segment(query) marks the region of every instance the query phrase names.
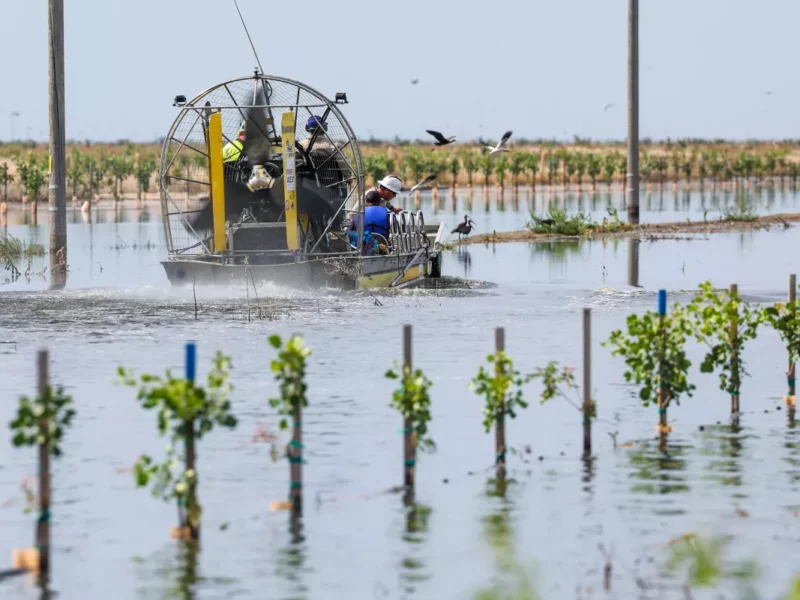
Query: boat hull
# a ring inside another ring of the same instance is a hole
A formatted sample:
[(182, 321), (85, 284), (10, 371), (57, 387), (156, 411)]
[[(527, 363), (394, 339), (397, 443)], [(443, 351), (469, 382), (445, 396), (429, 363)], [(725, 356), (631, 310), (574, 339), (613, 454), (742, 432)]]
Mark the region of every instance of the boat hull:
[(356, 289), (402, 288), (420, 284), (426, 277), (438, 277), (440, 272), (438, 267), (440, 256), (436, 251), (427, 255), (417, 256), (411, 254), (367, 257), (361, 258), (348, 256), (280, 264), (227, 264), (203, 258), (172, 258), (162, 262), (168, 279), (174, 286), (197, 285), (212, 285), (219, 286), (234, 285), (246, 279), (290, 287)]

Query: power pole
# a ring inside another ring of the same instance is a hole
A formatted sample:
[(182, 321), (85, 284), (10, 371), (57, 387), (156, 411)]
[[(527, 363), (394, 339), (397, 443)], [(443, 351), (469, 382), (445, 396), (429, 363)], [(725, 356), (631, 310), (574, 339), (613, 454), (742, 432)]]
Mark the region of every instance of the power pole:
[(628, 222), (632, 224), (639, 224), (639, 85), (638, 81), (639, 69), (638, 42), (638, 0), (629, 0), (628, 45), (628, 141), (627, 189), (626, 193), (628, 217)]
[(49, 149), (51, 160), (51, 166), (49, 192), (50, 234), (50, 289), (63, 289), (66, 284), (67, 256), (65, 147), (64, 45), (64, 17), (63, 0), (48, 0), (49, 60), (49, 110), (50, 140)]

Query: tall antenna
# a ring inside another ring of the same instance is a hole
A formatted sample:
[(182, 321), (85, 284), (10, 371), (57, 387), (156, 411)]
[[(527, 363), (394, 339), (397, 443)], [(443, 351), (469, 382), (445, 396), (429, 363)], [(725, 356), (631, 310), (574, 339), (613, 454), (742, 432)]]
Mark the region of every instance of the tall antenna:
[(237, 0), (233, 0), (249, 41), (259, 67), (259, 69), (262, 75), (264, 74), (264, 71), (248, 30), (239, 8)]

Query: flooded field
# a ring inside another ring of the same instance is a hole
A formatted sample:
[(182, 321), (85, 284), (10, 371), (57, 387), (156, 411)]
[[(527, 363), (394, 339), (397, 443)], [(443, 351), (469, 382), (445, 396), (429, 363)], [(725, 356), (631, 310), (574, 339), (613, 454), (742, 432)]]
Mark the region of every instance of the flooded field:
[[(653, 442), (656, 408), (642, 408), (634, 388), (623, 384), (623, 363), (599, 345), (632, 312), (655, 308), (658, 288), (684, 301), (699, 282), (710, 278), (720, 288), (734, 282), (751, 303), (785, 299), (789, 273), (797, 272), (800, 229), (723, 234), (646, 242), (619, 240), (472, 246), (445, 254), (442, 287), (378, 294), (381, 305), (364, 293), (314, 293), (259, 287), (260, 320), (243, 289), (197, 290), (198, 320), (191, 290), (171, 290), (159, 261), (166, 257), (158, 209), (108, 211), (100, 207), (85, 224), (79, 211), (69, 215), (69, 280), (66, 292), (50, 293), (41, 272), (47, 259), (32, 259), (28, 275), (0, 286), (0, 424), (10, 421), (17, 397), (35, 391), (35, 350), (50, 348), (52, 377), (74, 396), (79, 414), (54, 470), (52, 589), (64, 598), (468, 598), (494, 580), (498, 548), (508, 548), (526, 568), (543, 599), (603, 596), (603, 546), (612, 553), (612, 598), (640, 597), (642, 581), (655, 587), (642, 597), (683, 598), (661, 572), (668, 540), (690, 532), (733, 536), (733, 556), (760, 559), (759, 593), (774, 598), (786, 590), (797, 563), (800, 527), (800, 437), (782, 409), (786, 356), (776, 334), (766, 330), (748, 347), (745, 358), (752, 376), (743, 382), (741, 430), (728, 425), (729, 398), (719, 390), (717, 376), (691, 372), (698, 391), (669, 412), (674, 429), (667, 456)], [(232, 355), (236, 431), (213, 432), (199, 447), (200, 498), (205, 511), (200, 553), (188, 552), (167, 536), (177, 511), (134, 487), (130, 473), (119, 473), (144, 452), (161, 454), (154, 415), (139, 409), (132, 390), (113, 385), (117, 365), (153, 373), (182, 369), (184, 342), (198, 341), (198, 376), (203, 379), (216, 349)], [(507, 425), (512, 483), (504, 499), (492, 493), (494, 438), (482, 431), (482, 401), (466, 386), (493, 347), (493, 327), (505, 326), (507, 351), (523, 372), (555, 359), (580, 368), (581, 310), (593, 309), (593, 385), (600, 418), (594, 428), (594, 461), (581, 461), (581, 416), (567, 403), (538, 404), (536, 384), (527, 387), (531, 406)], [(286, 513), (268, 511), (269, 502), (287, 497), (287, 461), (272, 462), (268, 445), (252, 442), (259, 422), (275, 432), (278, 422), (266, 399), (274, 393), (267, 335), (301, 333), (313, 350), (309, 376), (310, 403), (304, 425), (306, 510), (301, 526), (291, 526)], [(414, 324), (414, 362), (434, 381), (432, 435), (439, 450), (419, 458), (416, 509), (406, 510), (399, 495), (381, 492), (402, 482), (402, 422), (388, 406), (393, 384), (382, 375), (401, 355), (401, 324)], [(35, 451), (13, 450), (7, 438), (0, 441), (0, 557), (32, 542), (33, 516), (24, 515), (20, 480), (35, 475)], [(481, 231), (521, 229), (532, 204), (544, 211), (547, 195), (501, 203), (490, 194), (488, 211), (477, 189), (471, 202), (459, 191), (454, 208), (442, 193), (434, 217), (429, 193), (421, 201), (427, 218), (455, 225), (468, 211)], [(642, 194), (642, 222), (716, 218), (733, 199), (720, 190), (716, 202), (709, 192)], [(797, 210), (798, 195), (788, 190), (762, 190), (750, 198), (758, 214)], [(567, 196), (567, 210), (584, 210), (600, 221), (609, 205), (624, 213), (619, 192), (609, 197)], [(38, 227), (23, 223), (29, 216), (10, 211), (8, 234), (47, 245), (46, 211)], [(0, 598), (40, 598), (28, 578), (0, 580)], [(692, 345), (690, 356), (697, 366), (703, 350)]]

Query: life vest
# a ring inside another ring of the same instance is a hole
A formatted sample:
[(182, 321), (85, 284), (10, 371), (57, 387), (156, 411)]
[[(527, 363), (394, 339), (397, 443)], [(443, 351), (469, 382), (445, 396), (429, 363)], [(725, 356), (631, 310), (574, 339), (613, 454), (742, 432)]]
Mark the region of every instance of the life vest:
[(223, 148), (223, 162), (230, 162), (238, 160), (240, 156), (241, 152), (243, 148), (243, 143), (239, 138), (228, 144)]
[(364, 230), (379, 234), (388, 238), (389, 234), (389, 214), (387, 208), (380, 206), (366, 206), (364, 213)]
[[(362, 249), (362, 255), (367, 256), (378, 253), (378, 241), (370, 232), (366, 231), (364, 233)], [(350, 242), (353, 247), (357, 247), (358, 234), (354, 231), (350, 231), (348, 235)]]

